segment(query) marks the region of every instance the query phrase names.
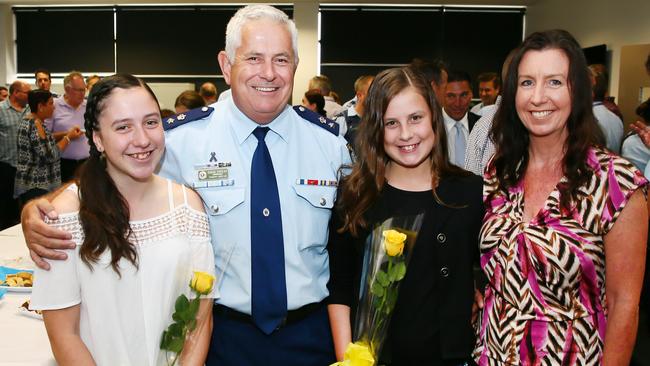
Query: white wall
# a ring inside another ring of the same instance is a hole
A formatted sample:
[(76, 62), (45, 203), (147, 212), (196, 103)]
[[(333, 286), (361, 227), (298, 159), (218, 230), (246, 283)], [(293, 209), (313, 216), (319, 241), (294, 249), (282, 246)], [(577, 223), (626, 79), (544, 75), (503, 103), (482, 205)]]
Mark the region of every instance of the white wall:
[(318, 56), (317, 46), (318, 42), (318, 14), (319, 4), (316, 0), (294, 3), (294, 11), (293, 16), (298, 32), (298, 50), (300, 58), (298, 68), (295, 77), (292, 104), (296, 105), (300, 103), (304, 94), (307, 90), (309, 79), (317, 74)]
[(4, 85), (13, 82), (13, 75), (15, 75), (14, 63), (13, 30), (13, 16), (10, 5), (1, 4), (0, 7), (0, 85)]
[[(619, 80), (621, 47), (625, 45), (644, 44), (650, 43), (650, 0), (539, 0), (529, 5), (526, 18), (526, 30), (527, 34), (537, 31), (558, 28), (566, 29), (573, 34), (583, 47), (605, 44), (611, 52), (610, 77), (610, 95), (617, 96), (619, 92)], [(639, 60), (639, 67), (643, 67), (644, 60)]]

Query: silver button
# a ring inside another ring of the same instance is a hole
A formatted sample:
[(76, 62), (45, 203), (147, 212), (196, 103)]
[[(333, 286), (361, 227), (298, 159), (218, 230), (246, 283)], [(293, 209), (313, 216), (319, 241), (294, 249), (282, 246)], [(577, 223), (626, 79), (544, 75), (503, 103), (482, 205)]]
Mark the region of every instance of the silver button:
[(262, 214), (266, 217), (268, 217), (270, 214), (270, 212), (268, 208), (264, 208), (262, 212)]
[(437, 241), (442, 244), (446, 242), (446, 235), (443, 233), (439, 233), (436, 237)]
[(448, 277), (449, 275), (449, 269), (446, 267), (442, 267), (440, 270), (440, 275), (443, 277)]
[(206, 106), (202, 107), (201, 111), (202, 110), (204, 112), (206, 112), (208, 109), (208, 107), (204, 107)]
[(323, 206), (325, 206), (327, 202), (326, 198), (325, 197), (321, 197), (320, 201), (320, 205)]
[(216, 212), (217, 214), (219, 210), (219, 206), (215, 205), (211, 205), (210, 208), (212, 211), (212, 212), (216, 214)]

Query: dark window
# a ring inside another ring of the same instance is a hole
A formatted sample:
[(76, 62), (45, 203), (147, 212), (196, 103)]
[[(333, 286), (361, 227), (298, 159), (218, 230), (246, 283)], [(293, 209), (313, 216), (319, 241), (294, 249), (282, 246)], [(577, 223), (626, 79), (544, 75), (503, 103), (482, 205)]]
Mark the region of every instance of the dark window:
[(125, 7), (118, 9), (116, 18), (117, 32), (117, 69), (122, 72), (137, 74), (150, 74), (163, 75), (167, 74), (188, 75), (212, 75), (221, 73), (216, 59), (218, 52), (224, 48), (226, 24), (235, 12), (237, 8), (212, 9), (190, 8), (173, 8)]
[(385, 64), (404, 63), (415, 57), (429, 57), (436, 54), (441, 32), (441, 10), (437, 8), (417, 8), (397, 9), (369, 8), (321, 8), (321, 63), (380, 63)]
[(73, 70), (100, 72), (111, 72), (115, 71), (114, 56), (113, 8), (14, 8), (16, 20), (17, 72), (22, 73), (31, 73), (38, 68), (45, 68), (52, 72), (66, 73)]
[(344, 101), (354, 96), (353, 83), (357, 77), (364, 74), (374, 74), (386, 68), (407, 64), (415, 57), (427, 59), (442, 59), (452, 68), (457, 68), (468, 72), (474, 80), (481, 72), (490, 71), (500, 73), (502, 63), (509, 52), (522, 41), (524, 8), (467, 8), (435, 6), (431, 7), (409, 7), (331, 6), (323, 5), (321, 9), (321, 73), (331, 78), (334, 89)]
[[(468, 72), (472, 78), (474, 88), (476, 89), (476, 77), (483, 72), (495, 72), (500, 75), (503, 62), (510, 51), (521, 43), (523, 34), (523, 13), (516, 11), (507, 12), (496, 10), (446, 10), (444, 16), (444, 27), (443, 42), (441, 43), (443, 58), (448, 64), (450, 68), (462, 70)], [(474, 96), (478, 97), (477, 89)]]

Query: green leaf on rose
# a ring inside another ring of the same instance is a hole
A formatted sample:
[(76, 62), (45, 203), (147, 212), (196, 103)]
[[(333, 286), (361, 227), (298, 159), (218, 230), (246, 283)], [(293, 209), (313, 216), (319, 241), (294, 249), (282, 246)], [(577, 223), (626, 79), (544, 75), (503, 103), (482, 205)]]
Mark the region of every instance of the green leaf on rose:
[(182, 335), (182, 331), (183, 327), (180, 323), (174, 323), (170, 325), (168, 329), (168, 335), (171, 337), (179, 337)]
[(180, 312), (184, 311), (189, 308), (189, 301), (187, 297), (183, 294), (181, 294), (177, 299), (175, 303), (175, 308), (176, 312)]
[(376, 276), (376, 279), (379, 284), (384, 287), (386, 287), (389, 283), (389, 277), (385, 271), (379, 270)]
[(180, 313), (178, 312), (174, 312), (172, 315), (172, 319), (176, 322), (182, 322), (182, 318), (180, 317)]
[(403, 279), (406, 273), (406, 266), (405, 262), (401, 261), (397, 263), (396, 263), (395, 267), (392, 268), (395, 270), (395, 281), (399, 281)]
[(169, 332), (165, 330), (162, 335), (161, 340), (160, 348), (162, 349), (166, 349), (168, 333)]
[(196, 318), (195, 317), (198, 311), (200, 303), (200, 299), (201, 298), (197, 297), (190, 302), (189, 307), (190, 314), (192, 314), (192, 318)]
[(174, 338), (170, 343), (168, 349), (173, 352), (178, 353), (179, 353), (182, 351), (184, 344), (184, 340), (179, 338)]
[(179, 314), (182, 320), (185, 324), (195, 318), (195, 314), (192, 314), (189, 306), (188, 304), (188, 308), (181, 312)]
[(384, 296), (385, 290), (383, 286), (377, 282), (375, 281), (372, 285), (370, 290), (373, 295), (380, 297)]

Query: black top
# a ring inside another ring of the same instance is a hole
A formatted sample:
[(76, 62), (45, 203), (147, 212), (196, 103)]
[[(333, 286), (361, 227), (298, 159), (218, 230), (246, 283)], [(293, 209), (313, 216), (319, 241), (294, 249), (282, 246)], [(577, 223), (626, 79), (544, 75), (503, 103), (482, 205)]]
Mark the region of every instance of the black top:
[[(470, 323), (471, 307), (473, 299), (473, 282), (472, 265), (478, 257), (478, 234), (482, 218), (482, 181), (477, 176), (442, 179), (437, 190), (438, 195), (447, 207), (436, 202), (431, 190), (422, 192), (403, 191), (387, 184), (377, 201), (365, 215), (371, 227), (390, 217), (426, 213), (408, 266), (407, 273), (401, 284), (398, 297), (381, 360), (392, 365), (441, 365), (444, 360), (469, 358), (473, 343), (473, 334)], [(348, 233), (338, 234), (335, 230), (343, 225), (337, 214), (333, 216), (328, 248), (330, 256), (330, 303), (347, 305), (351, 307), (353, 323), (358, 299), (360, 278), (365, 240), (370, 231), (364, 230), (356, 239)]]

